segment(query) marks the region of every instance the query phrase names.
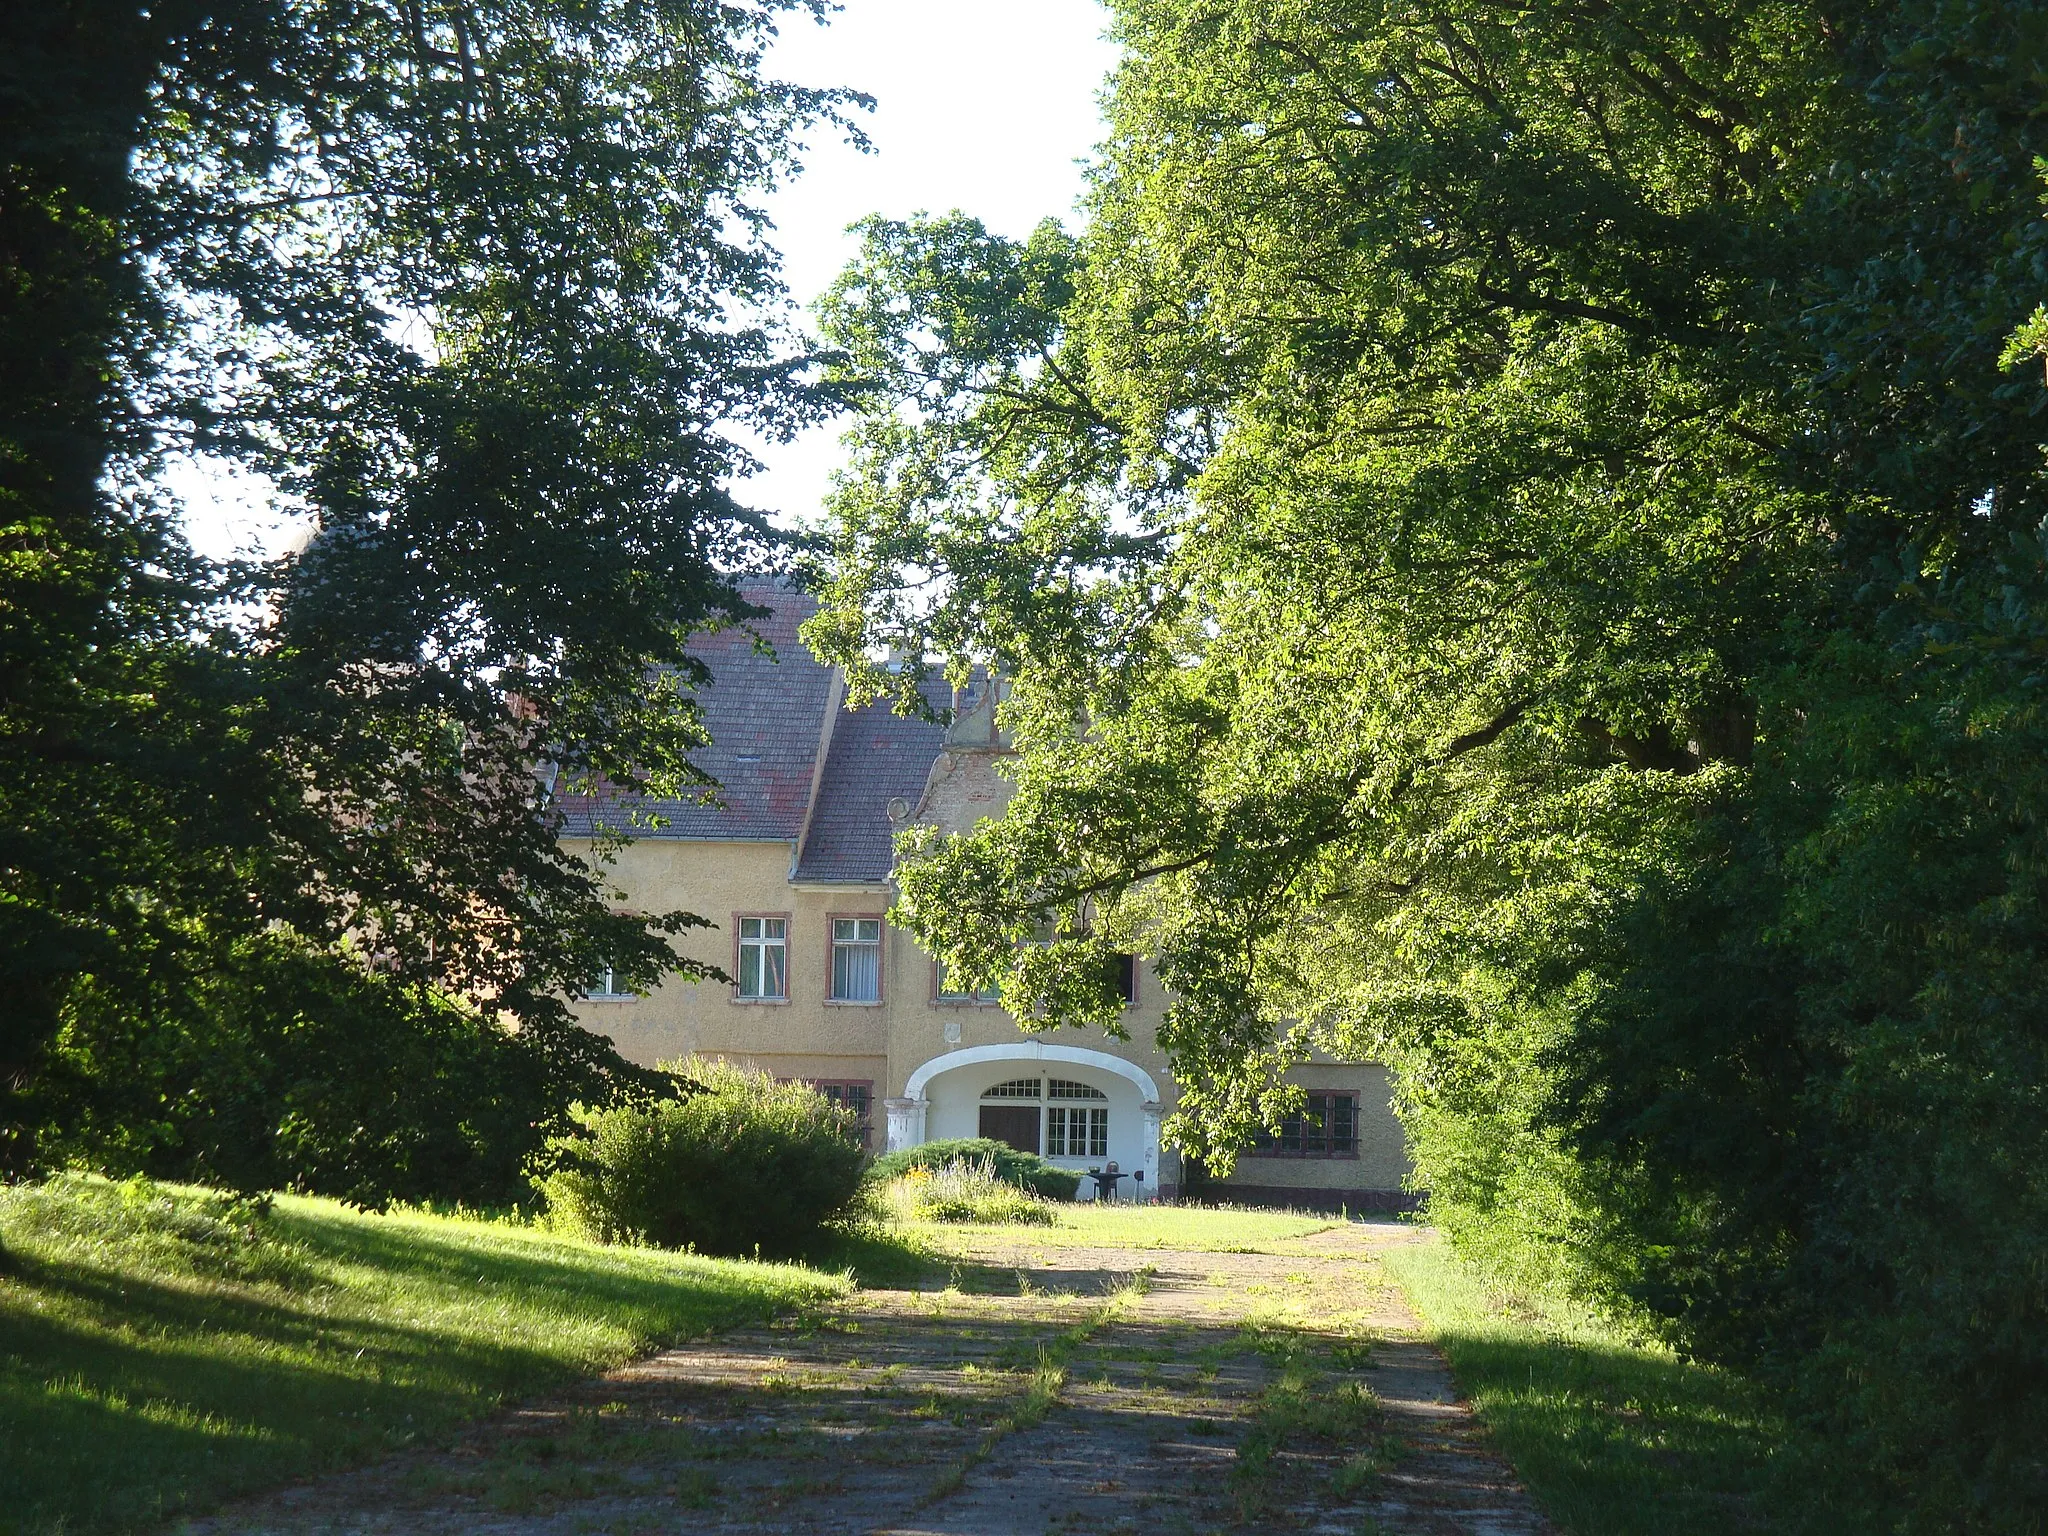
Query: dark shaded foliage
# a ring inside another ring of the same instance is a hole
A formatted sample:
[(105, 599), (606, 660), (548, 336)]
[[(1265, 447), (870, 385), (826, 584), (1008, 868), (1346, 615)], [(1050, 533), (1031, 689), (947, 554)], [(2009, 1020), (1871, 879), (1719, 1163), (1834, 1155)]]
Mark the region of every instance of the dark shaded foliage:
[[(0, 1170), (22, 1172), (57, 1157), (314, 1184), (362, 1198), (496, 1186), (572, 1098), (604, 1099), (633, 1072), (574, 1036), (563, 996), (601, 965), (640, 986), (680, 967), (668, 940), (700, 918), (616, 910), (602, 865), (558, 845), (548, 786), (588, 781), (694, 789), (691, 633), (748, 616), (733, 573), (774, 565), (777, 538), (731, 491), (751, 465), (737, 431), (790, 432), (828, 407), (803, 348), (779, 328), (777, 266), (752, 202), (788, 170), (799, 125), (835, 117), (839, 97), (765, 80), (759, 62), (779, 18), (820, 14), (802, 1), (232, 0), (219, 4), (55, 0), (0, 15)], [(166, 468), (183, 460), (262, 477), (310, 523), (306, 546), (267, 561), (212, 564), (186, 549)]]
[(1557, 1281), (1681, 1347), (1768, 1380), (1799, 1412), (1784, 1470), (1821, 1522), (1881, 1529), (2039, 1531), (2048, 1501), (2048, 1189), (2032, 1174), (2048, 1155), (2041, 688), (2047, 654), (2048, 221), (2042, 215), (2048, 11), (1973, 0), (1815, 6), (1123, 0), (1112, 128), (1085, 231), (1005, 242), (963, 218), (877, 225), (825, 311), (832, 337), (875, 388), (844, 485), (818, 641), (876, 693), (915, 686), (874, 659), (893, 651), (1008, 668), (1019, 787), (1003, 822), (911, 844), (898, 912), (960, 977), (1005, 974), (1005, 1001), (1043, 1027), (1114, 1027), (1102, 955), (1143, 949), (1176, 997), (1159, 1037), (1185, 1090), (1167, 1132), (1217, 1168), (1288, 1107), (1277, 1072), (1313, 1046), (1390, 1061), (1434, 1216), (1499, 1278)]

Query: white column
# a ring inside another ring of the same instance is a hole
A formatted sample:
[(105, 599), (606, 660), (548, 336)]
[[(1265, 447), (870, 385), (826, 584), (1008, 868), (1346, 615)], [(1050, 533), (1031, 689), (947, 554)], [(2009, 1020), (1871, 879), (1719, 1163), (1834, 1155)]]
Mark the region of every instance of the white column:
[(1159, 1177), (1162, 1109), (1158, 1101), (1147, 1101), (1142, 1104), (1143, 1121), (1142, 1138), (1144, 1179), (1139, 1198), (1146, 1201), (1156, 1201), (1159, 1197)]
[[(926, 1112), (930, 1101), (923, 1098), (889, 1098), (884, 1100), (887, 1117), (887, 1150), (892, 1152), (920, 1145), (925, 1141)], [(1156, 1143), (1156, 1116), (1154, 1122)]]

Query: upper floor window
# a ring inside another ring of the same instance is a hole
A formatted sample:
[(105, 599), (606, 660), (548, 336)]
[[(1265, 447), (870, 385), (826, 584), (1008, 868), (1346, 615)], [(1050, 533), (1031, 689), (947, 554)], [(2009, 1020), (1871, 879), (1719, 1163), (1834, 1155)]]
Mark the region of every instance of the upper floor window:
[(881, 920), (872, 918), (840, 918), (832, 920), (832, 948), (829, 998), (834, 1001), (871, 1003), (880, 1001), (881, 952), (880, 947)]
[(943, 962), (934, 960), (936, 999), (942, 1002), (959, 1003), (993, 1004), (1000, 1001), (1000, 988), (994, 984), (970, 991), (960, 989), (949, 983)]
[(738, 918), (738, 976), (737, 995), (742, 999), (778, 1000), (787, 998), (787, 918), (759, 916)]
[(1260, 1133), (1251, 1150), (1256, 1155), (1317, 1158), (1356, 1157), (1359, 1096), (1355, 1093), (1322, 1092), (1308, 1094), (1302, 1113), (1283, 1122), (1278, 1133)]
[(1126, 953), (1119, 953), (1111, 956), (1110, 961), (1112, 979), (1125, 1005), (1134, 1006), (1137, 1000), (1137, 973), (1136, 956)]
[(583, 990), (583, 996), (586, 1000), (601, 1001), (620, 1001), (633, 999), (638, 995), (625, 988), (612, 967), (607, 965), (595, 973), (586, 984)]

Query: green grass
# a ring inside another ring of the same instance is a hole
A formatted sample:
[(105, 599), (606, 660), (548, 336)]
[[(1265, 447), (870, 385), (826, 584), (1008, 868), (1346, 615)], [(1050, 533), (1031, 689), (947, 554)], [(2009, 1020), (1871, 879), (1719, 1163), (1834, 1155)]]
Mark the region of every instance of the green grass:
[(1669, 1536), (1675, 1532), (1767, 1531), (1780, 1528), (1782, 1512), (1773, 1507), (1767, 1481), (1770, 1455), (1783, 1438), (1783, 1425), (1760, 1392), (1738, 1378), (1638, 1341), (1571, 1307), (1528, 1297), (1506, 1306), (1446, 1245), (1433, 1242), (1386, 1248), (1380, 1261), (1408, 1296), (1447, 1358), (1460, 1387), (1533, 1494), (1569, 1536)]
[(0, 1190), (0, 1532), (77, 1533), (141, 1529), (234, 1496), (415, 1443), (429, 1443), (502, 1402), (610, 1367), (659, 1345), (843, 1294), (847, 1280), (811, 1269), (589, 1245), (510, 1225), (415, 1214), (369, 1216), (324, 1200), (280, 1197), (267, 1219), (193, 1189), (70, 1179)]
[(1081, 1202), (1055, 1206), (1056, 1220), (1052, 1226), (1009, 1226), (921, 1223), (911, 1229), (926, 1244), (944, 1252), (963, 1252), (977, 1239), (995, 1238), (1040, 1249), (1100, 1247), (1256, 1252), (1342, 1224), (1338, 1217), (1266, 1210)]

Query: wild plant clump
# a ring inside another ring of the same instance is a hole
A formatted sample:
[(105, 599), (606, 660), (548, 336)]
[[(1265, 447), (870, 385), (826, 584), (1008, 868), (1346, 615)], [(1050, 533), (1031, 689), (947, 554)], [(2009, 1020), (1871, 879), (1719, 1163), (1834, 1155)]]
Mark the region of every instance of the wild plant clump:
[(991, 1159), (972, 1161), (956, 1158), (936, 1167), (916, 1166), (882, 1186), (882, 1205), (900, 1221), (999, 1224), (1053, 1225), (1057, 1219), (1052, 1203), (1000, 1178)]
[(870, 1165), (869, 1178), (879, 1184), (889, 1183), (915, 1168), (934, 1170), (956, 1161), (990, 1165), (996, 1177), (1023, 1190), (1056, 1201), (1073, 1200), (1081, 1177), (1077, 1171), (1059, 1166), (1031, 1152), (1023, 1151), (989, 1138), (958, 1138), (933, 1141), (883, 1154)]
[(558, 1229), (604, 1242), (627, 1241), (731, 1255), (796, 1253), (827, 1224), (848, 1213), (860, 1188), (865, 1161), (854, 1117), (802, 1083), (783, 1083), (729, 1064), (690, 1061), (669, 1066), (699, 1087), (686, 1097), (577, 1114), (580, 1133), (551, 1142), (557, 1169), (535, 1183), (546, 1198), (548, 1222)]

